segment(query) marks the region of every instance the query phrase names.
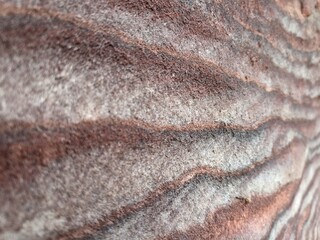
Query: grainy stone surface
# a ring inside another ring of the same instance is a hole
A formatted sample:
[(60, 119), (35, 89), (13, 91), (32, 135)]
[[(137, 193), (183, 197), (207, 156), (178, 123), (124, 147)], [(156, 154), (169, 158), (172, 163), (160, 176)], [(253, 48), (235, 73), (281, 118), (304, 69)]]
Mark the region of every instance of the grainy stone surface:
[(320, 239), (320, 150), (320, 1), (242, 0), (211, 1), (207, 0), (122, 0), (93, 1), (37, 0), (30, 1), (0, 0), (0, 239), (241, 239)]

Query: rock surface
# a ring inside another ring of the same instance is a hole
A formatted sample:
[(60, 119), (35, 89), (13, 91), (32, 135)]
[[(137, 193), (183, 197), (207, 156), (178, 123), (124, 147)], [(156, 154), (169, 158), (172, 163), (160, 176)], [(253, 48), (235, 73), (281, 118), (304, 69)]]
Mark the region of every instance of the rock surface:
[(320, 149), (320, 1), (244, 0), (136, 0), (95, 0), (70, 1), (60, 0), (0, 0), (0, 239), (289, 239), (320, 239)]

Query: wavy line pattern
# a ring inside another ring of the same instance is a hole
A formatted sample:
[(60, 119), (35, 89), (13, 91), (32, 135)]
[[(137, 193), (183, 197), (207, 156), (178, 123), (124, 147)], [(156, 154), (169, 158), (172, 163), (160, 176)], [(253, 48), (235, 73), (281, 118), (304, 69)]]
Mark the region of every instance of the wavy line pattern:
[(320, 2), (303, 0), (243, 1), (146, 0), (130, 1), (99, 0), (67, 1), (62, 0), (42, 1), (22, 1), (0, 0), (0, 239), (292, 239), (316, 239), (319, 235), (319, 207), (320, 87)]

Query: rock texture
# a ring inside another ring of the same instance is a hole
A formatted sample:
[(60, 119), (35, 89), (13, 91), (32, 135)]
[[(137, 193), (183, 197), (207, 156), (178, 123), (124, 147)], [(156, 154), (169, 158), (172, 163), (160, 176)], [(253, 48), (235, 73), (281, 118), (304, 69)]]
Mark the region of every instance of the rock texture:
[(320, 239), (320, 233), (320, 29), (320, 2), (313, 0), (298, 1), (270, 0), (157, 0), (84, 0), (80, 1), (52, 0), (0, 0), (0, 239), (262, 239)]

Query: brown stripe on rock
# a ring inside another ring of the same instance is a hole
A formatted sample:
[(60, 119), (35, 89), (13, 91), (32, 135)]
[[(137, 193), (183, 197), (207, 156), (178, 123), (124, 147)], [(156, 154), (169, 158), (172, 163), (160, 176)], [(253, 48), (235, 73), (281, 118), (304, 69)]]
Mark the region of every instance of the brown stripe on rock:
[[(288, 220), (288, 224), (284, 225), (284, 227), (280, 232), (278, 235), (277, 239), (285, 239), (289, 237), (284, 237), (285, 235), (293, 232), (292, 229), (296, 229), (297, 221), (299, 218), (302, 207), (302, 204), (305, 199), (309, 193), (309, 192), (314, 186), (314, 184), (320, 175), (319, 176), (320, 170), (320, 168), (316, 168), (314, 174), (313, 174), (311, 182), (308, 184), (307, 189), (302, 189), (303, 193), (299, 207), (299, 209), (295, 212), (293, 217), (292, 217)], [(319, 161), (319, 156), (318, 154), (309, 159), (308, 159), (304, 167), (303, 174), (299, 180), (299, 184), (300, 186), (304, 178), (307, 178), (306, 172), (315, 166), (312, 165), (318, 161)], [(287, 207), (286, 211), (281, 212), (278, 214), (278, 218), (285, 214), (290, 213), (291, 209), (288, 208), (292, 207), (295, 199), (293, 197)], [(276, 222), (274, 221), (267, 236), (270, 238), (270, 234), (272, 229), (274, 229), (275, 226), (274, 226)], [(291, 224), (292, 225), (289, 230), (286, 227)], [(297, 195), (297, 194), (300, 189), (301, 188), (298, 188), (295, 194)]]
[(320, 234), (319, 231), (320, 219), (319, 221), (320, 207), (319, 200), (317, 203), (317, 207), (315, 213), (313, 217), (311, 226), (308, 232), (311, 233), (315, 234), (313, 239), (316, 239), (319, 235)]
[(225, 40), (228, 36), (226, 31), (223, 26), (209, 20), (207, 16), (203, 15), (201, 11), (195, 8), (191, 9), (185, 7), (185, 5), (178, 1), (167, 1), (147, 0), (129, 1), (127, 0), (123, 1), (111, 0), (106, 3), (114, 8), (119, 8), (124, 10), (142, 15), (145, 13), (152, 13), (152, 20), (156, 21), (159, 20), (163, 20), (168, 22), (176, 27), (185, 31), (185, 37), (190, 36), (192, 34), (213, 40), (214, 39)]
[[(251, 91), (253, 92), (262, 90), (266, 92), (266, 86), (255, 79), (251, 77), (244, 78), (235, 73), (230, 72), (211, 62), (188, 54), (183, 54), (176, 52), (171, 48), (156, 46), (150, 46), (142, 42), (132, 40), (118, 31), (107, 26), (96, 26), (90, 22), (82, 22), (75, 17), (51, 12), (45, 9), (31, 9), (24, 11), (11, 8), (6, 10), (14, 15), (6, 13), (5, 16), (1, 17), (3, 22), (2, 26), (4, 34), (0, 34), (5, 52), (13, 46), (17, 47), (22, 52), (27, 49), (50, 48), (63, 51), (66, 59), (77, 59), (78, 64), (81, 64), (83, 60), (90, 62), (93, 67), (92, 59), (95, 58), (95, 67), (106, 63), (111, 64), (115, 62), (123, 66), (134, 66), (140, 69), (147, 69), (156, 73), (152, 77), (147, 79), (143, 78), (144, 73), (140, 73), (141, 78), (156, 84), (167, 81), (179, 84), (173, 88), (165, 88), (167, 92), (173, 91), (176, 93), (185, 95), (187, 93), (194, 97), (199, 97), (204, 94), (222, 94), (227, 91), (233, 91), (244, 92), (240, 89), (251, 88), (258, 88)], [(299, 79), (274, 66), (269, 60), (263, 60), (264, 63), (259, 64), (255, 67), (261, 67), (261, 71), (265, 71), (265, 66), (272, 67), (284, 79), (290, 79), (289, 84), (295, 79), (295, 85), (299, 85), (299, 89), (311, 89), (310, 83), (306, 82), (302, 79)], [(310, 104), (314, 105), (315, 102), (308, 96), (303, 96), (302, 101), (286, 94), (279, 89), (267, 89), (267, 93), (274, 93), (282, 98), (289, 99), (294, 103)], [(45, 34), (46, 38), (41, 37)]]
[[(188, 93), (195, 97), (207, 93), (221, 94), (227, 90), (233, 90), (244, 87), (242, 82), (232, 79), (217, 67), (208, 66), (199, 59), (192, 60), (187, 56), (180, 58), (180, 56), (174, 56), (178, 53), (171, 54), (170, 51), (163, 51), (163, 49), (150, 49), (143, 43), (139, 45), (128, 42), (113, 33), (108, 32), (93, 32), (92, 30), (77, 26), (72, 23), (58, 19), (50, 19), (35, 17), (30, 15), (4, 17), (9, 20), (2, 19), (11, 29), (7, 30), (4, 24), (2, 24), (4, 28), (2, 32), (2, 40), (7, 49), (13, 45), (24, 51), (26, 47), (30, 49), (45, 48), (62, 49), (68, 58), (73, 57), (81, 61), (87, 60), (89, 63), (94, 55), (95, 61), (99, 60), (96, 65), (107, 62), (111, 64), (115, 62), (121, 65), (132, 65), (143, 69), (147, 68), (156, 72), (152, 79), (145, 79), (156, 83), (160, 83), (170, 80), (182, 84), (176, 87), (172, 90), (183, 94)], [(16, 21), (19, 16), (22, 21)], [(46, 34), (46, 38), (42, 38), (43, 34)]]
[[(231, 81), (230, 77), (217, 68), (210, 68), (199, 61), (194, 61), (188, 60), (171, 55), (161, 50), (148, 49), (144, 44), (140, 46), (135, 44), (125, 42), (117, 36), (106, 32), (102, 33), (101, 32), (95, 33), (93, 31), (76, 26), (71, 23), (54, 19), (50, 20), (42, 18), (38, 19), (31, 16), (20, 16), (21, 20), (17, 26), (14, 25), (18, 16), (11, 17), (15, 22), (8, 20), (2, 20), (14, 29), (2, 31), (2, 41), (7, 49), (14, 45), (23, 51), (27, 48), (32, 49), (43, 48), (62, 49), (65, 53), (64, 57), (71, 58), (75, 58), (81, 61), (87, 60), (91, 62), (93, 56), (97, 62), (96, 66), (103, 64), (107, 62), (111, 64), (115, 62), (124, 66), (129, 65), (158, 72), (150, 79), (145, 80), (160, 83), (170, 80), (179, 83), (180, 87), (176, 86), (173, 91), (183, 94), (190, 93), (195, 97), (207, 93), (221, 94), (224, 90), (232, 90), (243, 86), (237, 81)], [(34, 22), (31, 28), (29, 22)], [(45, 33), (46, 39), (42, 37)], [(166, 90), (171, 90), (171, 87)], [(144, 75), (140, 73), (141, 77)]]
[[(295, 235), (297, 239), (302, 239), (302, 235), (301, 237), (303, 227), (308, 219), (309, 219), (311, 212), (311, 205), (313, 204), (309, 204), (303, 211), (301, 214), (302, 215), (297, 216), (295, 227), (296, 230)], [(290, 224), (289, 222), (288, 224)]]
[[(280, 231), (280, 233), (277, 238), (278, 239), (286, 239), (292, 235), (293, 234), (298, 239), (302, 239), (302, 235), (301, 237), (302, 232), (305, 222), (309, 219), (311, 212), (311, 205), (313, 204), (309, 204), (302, 212), (301, 214), (300, 212), (300, 208), (299, 210), (286, 224), (284, 228)], [(301, 207), (303, 203), (304, 198), (303, 198), (301, 203), (300, 206)]]
[[(141, 141), (147, 141), (150, 139), (156, 140), (157, 136), (149, 131), (140, 127), (131, 126), (129, 121), (120, 123), (114, 119), (108, 121), (84, 122), (72, 125), (65, 125), (57, 123), (42, 125), (38, 125), (30, 124), (30, 126), (21, 128), (20, 122), (15, 123), (11, 123), (10, 131), (6, 130), (0, 134), (1, 145), (0, 148), (0, 185), (17, 178), (30, 178), (35, 172), (38, 165), (46, 165), (51, 161), (58, 159), (66, 155), (75, 154), (86, 151), (98, 146), (107, 146), (110, 142), (121, 141), (132, 147), (139, 145)], [(159, 137), (156, 141), (160, 141)], [(17, 127), (12, 127), (13, 124)]]
[[(160, 187), (148, 194), (146, 198), (134, 204), (128, 205), (114, 211), (109, 215), (103, 217), (96, 223), (90, 223), (79, 228), (67, 232), (63, 234), (58, 238), (59, 240), (79, 238), (83, 239), (90, 236), (94, 237), (101, 231), (107, 231), (117, 224), (119, 224), (127, 218), (134, 216), (137, 212), (142, 211), (147, 208), (154, 205), (157, 201), (161, 201), (162, 198), (171, 193), (176, 194), (184, 187), (189, 184), (196, 183), (198, 180), (203, 178), (211, 181), (215, 179), (219, 181), (219, 182), (228, 181), (232, 178), (245, 177), (247, 181), (264, 171), (268, 171), (268, 168), (277, 162), (279, 162), (279, 158), (284, 155), (289, 154), (292, 152), (299, 154), (302, 142), (298, 140), (294, 140), (291, 144), (286, 147), (279, 152), (275, 152), (272, 156), (241, 170), (232, 172), (224, 172), (218, 169), (205, 166), (191, 169), (173, 181), (164, 183)], [(235, 201), (246, 202), (251, 202), (251, 200), (239, 196)], [(295, 190), (298, 185), (299, 181), (296, 181), (293, 185)], [(275, 213), (278, 213), (281, 209), (275, 208)], [(289, 196), (287, 190), (283, 195)], [(267, 198), (269, 202), (274, 196), (270, 197)], [(290, 204), (291, 197), (287, 200)], [(271, 206), (267, 206), (263, 210), (269, 207)], [(270, 225), (273, 222), (269, 221)], [(267, 235), (267, 228), (265, 231)]]
[[(19, 122), (5, 122), (0, 124), (0, 167), (0, 186), (15, 179), (22, 179), (26, 180), (32, 177), (38, 170), (38, 166), (47, 166), (51, 161), (55, 161), (67, 155), (78, 154), (94, 148), (106, 148), (111, 142), (122, 142), (128, 148), (132, 148), (141, 147), (149, 145), (158, 146), (166, 142), (177, 141), (185, 142), (185, 136), (190, 136), (194, 139), (203, 137), (207, 134), (223, 134), (229, 131), (236, 133), (237, 132), (254, 132), (259, 130), (281, 124), (284, 129), (291, 125), (295, 127), (305, 128), (305, 123), (314, 124), (314, 121), (292, 121), (286, 122), (278, 118), (271, 118), (251, 126), (251, 127), (227, 125), (223, 123), (218, 123), (215, 125), (187, 125), (183, 127), (154, 125), (149, 125), (139, 121), (126, 121), (118, 119), (111, 119), (92, 121), (86, 121), (74, 124), (65, 124), (57, 122), (38, 124)], [(306, 138), (311, 137), (308, 132), (304, 132)]]
[[(293, 236), (297, 239), (305, 239), (302, 235), (303, 231), (305, 231), (309, 233), (310, 234), (313, 228), (313, 227), (308, 228), (310, 229), (305, 229), (304, 230), (306, 221), (310, 220), (311, 210), (312, 204), (317, 204), (318, 201), (314, 201), (313, 203), (307, 206), (304, 210), (301, 215), (297, 213), (296, 215), (287, 222), (281, 230), (276, 239), (279, 240), (285, 239), (289, 239)], [(310, 221), (312, 226), (314, 223), (314, 219)], [(319, 200), (319, 197), (315, 197), (314, 200)], [(318, 216), (317, 212), (314, 216)], [(302, 200), (301, 205), (304, 204)], [(316, 189), (320, 190), (320, 187)]]
[[(310, 63), (310, 53), (308, 52), (302, 51), (302, 49), (297, 50), (297, 42), (292, 42), (291, 44), (287, 43), (287, 45), (289, 45), (290, 52), (296, 53), (295, 55), (286, 53), (281, 49), (282, 43), (279, 39), (275, 39), (271, 33), (267, 33), (261, 32), (253, 27), (250, 22), (245, 21), (245, 19), (240, 18), (233, 16), (234, 20), (239, 24), (246, 30), (259, 39), (259, 46), (265, 44), (272, 46), (272, 50), (275, 50), (280, 53), (282, 57), (288, 61), (293, 64), (301, 64), (305, 65), (310, 69), (315, 69), (319, 66), (315, 63)], [(272, 61), (270, 56), (262, 53), (258, 57), (263, 59), (262, 63), (264, 63), (265, 70), (272, 70), (281, 73), (281, 76), (287, 78), (294, 74), (288, 73), (285, 69), (275, 65)], [(284, 30), (278, 25), (273, 28), (277, 28), (277, 34), (283, 34)], [(283, 38), (285, 38), (287, 42), (289, 40), (290, 36), (284, 34)], [(303, 79), (299, 79), (306, 84), (312, 84), (308, 81)], [(254, 55), (252, 60), (257, 59)], [(250, 51), (253, 51), (251, 44)], [(303, 47), (299, 44), (300, 48)], [(253, 60), (252, 63), (256, 63)], [(255, 52), (258, 50), (254, 50)], [(263, 68), (260, 69), (263, 70)]]
[(270, 196), (258, 196), (248, 199), (240, 197), (232, 204), (224, 208), (218, 210), (213, 213), (208, 214), (206, 221), (204, 224), (197, 226), (190, 227), (187, 231), (181, 232), (177, 231), (167, 236), (162, 236), (158, 239), (179, 239), (183, 238), (192, 239), (218, 239), (225, 238), (229, 239), (242, 238), (247, 239), (251, 237), (254, 238), (263, 238), (277, 214), (287, 207), (298, 186), (298, 182), (294, 182), (284, 186), (276, 193)]
[[(306, 224), (308, 220), (309, 221), (312, 222), (311, 216), (318, 218), (318, 214), (313, 211), (312, 213), (311, 211), (314, 204), (315, 206), (315, 211), (318, 207), (319, 209), (320, 193), (320, 186), (318, 186), (315, 191), (315, 195), (312, 196), (313, 201), (311, 202), (309, 206), (302, 211), (302, 215), (305, 215), (305, 219), (304, 221), (300, 220), (299, 219), (298, 217), (295, 218), (296, 222), (297, 220), (300, 222), (299, 223), (296, 236), (298, 237), (296, 238), (302, 239), (303, 236), (302, 235), (303, 231), (308, 231)], [(320, 169), (318, 169), (315, 174), (313, 178), (313, 179), (317, 179), (314, 181), (312, 181), (310, 185), (306, 191), (306, 193), (311, 189), (311, 184), (313, 187), (317, 186), (317, 184), (320, 180)], [(305, 198), (307, 194), (306, 194), (305, 194), (302, 201), (301, 200), (301, 205), (302, 205)], [(301, 206), (300, 206), (299, 210), (301, 211)], [(307, 210), (307, 214), (306, 212)]]
[[(320, 210), (320, 203), (319, 205), (320, 199), (320, 189), (319, 184), (316, 188), (315, 194), (318, 195), (313, 197), (312, 205), (315, 205), (314, 211), (312, 212), (310, 212), (310, 214), (307, 219), (310, 224), (307, 227), (305, 222), (302, 227), (302, 231), (306, 233), (310, 233), (316, 229), (317, 229), (317, 226), (315, 226), (319, 218)], [(317, 186), (317, 182), (318, 184), (320, 180), (320, 169), (317, 169), (316, 173), (311, 184), (309, 185)], [(309, 187), (308, 190), (310, 189)]]
[[(287, 224), (284, 225), (281, 230), (277, 235), (277, 239), (285, 239), (289, 238), (292, 234), (296, 233), (297, 229), (297, 224), (301, 216), (300, 215), (303, 203), (310, 191), (315, 185), (313, 184), (318, 181), (316, 180), (319, 178), (320, 168), (316, 168), (318, 169), (315, 169), (315, 173), (313, 174), (311, 182), (308, 184), (307, 189), (302, 189), (303, 193), (299, 206), (299, 209), (295, 212), (293, 217), (292, 217), (288, 220)], [(312, 165), (318, 161), (319, 161), (319, 155), (317, 155), (310, 159), (308, 160), (304, 168), (303, 175), (302, 175), (300, 180), (299, 181), (301, 186), (302, 181), (307, 178), (306, 172), (315, 166)], [(282, 215), (289, 213), (293, 210), (289, 209), (292, 207), (295, 199), (293, 197), (289, 205), (288, 203), (288, 207), (285, 212), (284, 210), (283, 212), (278, 214), (278, 218), (282, 217)], [(274, 221), (267, 236), (270, 238), (271, 237), (270, 235), (271, 231), (275, 226), (275, 221)], [(299, 190), (302, 191), (298, 188), (295, 194), (298, 194)], [(319, 190), (319, 187), (316, 188)]]
[[(285, 4), (281, 4), (279, 0), (273, 1), (260, 1), (261, 6), (264, 10), (263, 17), (255, 18), (243, 18), (244, 14), (240, 14), (236, 11), (236, 15), (246, 21), (250, 25), (255, 27), (255, 29), (259, 29), (264, 36), (268, 35), (272, 42), (278, 42), (282, 40), (287, 44), (287, 47), (293, 50), (308, 54), (313, 53), (319, 53), (319, 43), (306, 34), (303, 38), (290, 31), (284, 27), (283, 23), (279, 22), (278, 19), (274, 19), (278, 14), (282, 17), (292, 21), (299, 26), (301, 32), (303, 32), (304, 23), (304, 19), (301, 19), (301, 15), (297, 18), (292, 18), (292, 16), (288, 16), (288, 12), (285, 8), (289, 9), (293, 9), (291, 3), (295, 2), (299, 2), (301, 0), (285, 1)], [(258, 16), (262, 14), (257, 13)], [(299, 11), (301, 9), (295, 9)]]

